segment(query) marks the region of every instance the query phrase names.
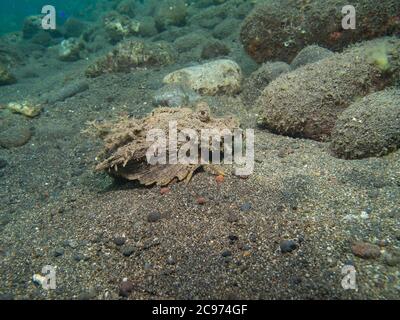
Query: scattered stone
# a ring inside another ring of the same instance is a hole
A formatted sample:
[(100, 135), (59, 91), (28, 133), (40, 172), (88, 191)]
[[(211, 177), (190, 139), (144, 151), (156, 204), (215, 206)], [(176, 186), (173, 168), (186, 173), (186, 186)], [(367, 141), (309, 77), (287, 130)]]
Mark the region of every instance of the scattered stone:
[(245, 203), (240, 206), (240, 210), (244, 212), (246, 212), (250, 211), (252, 207), (251, 203), (247, 203), (249, 202)]
[(280, 249), (282, 253), (289, 253), (297, 249), (298, 247), (298, 246), (295, 241), (291, 240), (282, 240), (280, 244)]
[(8, 149), (16, 147), (19, 147), (27, 143), (30, 139), (32, 135), (30, 128), (27, 126), (19, 124), (15, 124), (5, 130), (0, 132), (0, 146), (1, 146)]
[(22, 30), (23, 38), (25, 39), (29, 39), (31, 38), (38, 33), (43, 30), (42, 25), (42, 16), (40, 15), (31, 15), (33, 16), (28, 16), (24, 21)]
[(354, 255), (364, 259), (374, 259), (378, 258), (381, 254), (380, 249), (378, 246), (368, 243), (357, 241), (359, 242), (354, 242), (351, 246), (352, 251)]
[(206, 200), (204, 197), (198, 197), (196, 200), (196, 201), (198, 205), (202, 205), (206, 204), (207, 201)]
[(7, 104), (6, 108), (12, 111), (12, 112), (21, 114), (30, 118), (31, 118), (35, 117), (41, 113), (42, 107), (38, 104), (30, 101), (24, 100), (26, 101), (16, 102), (11, 102)]
[(158, 221), (161, 219), (161, 215), (160, 212), (154, 211), (156, 212), (150, 212), (152, 213), (148, 214), (147, 219), (148, 222), (153, 223)]
[(140, 29), (140, 22), (134, 19), (129, 18), (128, 16), (122, 15), (116, 12), (112, 11), (104, 17), (104, 28), (108, 36), (111, 43), (116, 43), (124, 38), (138, 34)]
[(331, 51), (325, 48), (321, 47), (317, 45), (310, 45), (301, 50), (293, 60), (290, 65), (293, 70), (305, 65), (308, 64), (316, 62), (328, 57), (332, 56), (334, 53)]
[(222, 175), (218, 175), (216, 178), (216, 182), (220, 184), (224, 182), (224, 176)]
[(234, 223), (239, 221), (239, 216), (234, 213), (230, 213), (227, 218), (227, 221), (230, 223)]
[(239, 239), (237, 235), (231, 234), (228, 236), (228, 239), (232, 242), (234, 242), (238, 240)]
[(121, 246), (125, 244), (126, 240), (124, 237), (117, 237), (114, 239), (114, 243), (118, 246)]
[(1, 169), (5, 168), (8, 164), (9, 163), (5, 160), (1, 158), (0, 159), (0, 169)]
[(131, 292), (132, 292), (134, 288), (134, 284), (130, 281), (128, 280), (124, 280), (126, 281), (122, 281), (119, 286), (119, 296), (127, 298)]
[(54, 257), (58, 257), (63, 256), (65, 251), (64, 250), (63, 248), (57, 248), (56, 250), (55, 248), (54, 254), (53, 252)]
[(167, 260), (167, 264), (171, 265), (175, 265), (176, 264), (176, 260), (170, 255), (171, 256), (168, 256)]
[(135, 247), (131, 245), (125, 245), (126, 246), (122, 247), (122, 250), (121, 251), (124, 256), (127, 257), (131, 256), (135, 251)]
[(164, 187), (160, 189), (160, 194), (163, 195), (167, 194), (171, 192), (170, 188), (166, 187)]
[(400, 252), (385, 252), (383, 256), (385, 263), (389, 266), (395, 266), (400, 265)]
[(370, 157), (377, 157), (385, 155), (396, 150), (400, 147), (400, 89), (389, 89), (371, 94), (356, 102), (344, 111), (339, 117), (332, 132), (332, 139), (330, 148), (335, 155), (341, 158), (350, 159), (358, 159)]
[(179, 84), (173, 83), (175, 84), (169, 84), (165, 85), (161, 88), (154, 94), (153, 101), (153, 105), (157, 106), (174, 107), (188, 106), (188, 105), (193, 103), (200, 98), (198, 94), (190, 88), (184, 84)]
[(172, 83), (183, 83), (187, 85), (195, 91), (203, 95), (210, 95), (212, 96), (221, 93), (230, 94), (234, 94), (239, 92), (241, 88), (242, 74), (240, 67), (236, 62), (226, 59), (222, 59), (199, 65), (178, 70), (169, 74), (164, 78), (163, 82), (167, 84)]
[(81, 253), (74, 253), (73, 256), (73, 260), (77, 262), (79, 262), (83, 260), (86, 260), (86, 257)]
[(79, 39), (75, 38), (68, 38), (70, 39), (63, 40), (60, 45), (58, 53), (58, 58), (62, 61), (75, 61), (81, 59), (81, 53), (84, 47), (84, 43)]
[(232, 256), (232, 252), (230, 250), (226, 250), (222, 252), (221, 255), (223, 257), (228, 257)]

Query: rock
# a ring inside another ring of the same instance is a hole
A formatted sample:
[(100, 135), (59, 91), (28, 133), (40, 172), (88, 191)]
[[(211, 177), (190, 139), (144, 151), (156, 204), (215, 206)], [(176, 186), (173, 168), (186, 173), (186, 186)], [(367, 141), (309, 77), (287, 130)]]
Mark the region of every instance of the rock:
[(153, 105), (157, 106), (174, 107), (187, 106), (193, 103), (201, 97), (190, 88), (184, 84), (177, 84), (169, 84), (165, 85), (161, 88), (154, 94), (153, 101)]
[(378, 246), (368, 243), (357, 241), (359, 242), (355, 242), (351, 245), (351, 249), (354, 255), (364, 259), (374, 259), (378, 258), (381, 254), (380, 249)]
[(241, 205), (240, 208), (241, 211), (246, 212), (250, 211), (252, 207), (251, 203), (245, 203)]
[(40, 15), (31, 15), (33, 16), (28, 16), (24, 21), (22, 30), (23, 38), (26, 39), (31, 39), (34, 35), (43, 30), (42, 25), (42, 16)]
[(110, 12), (105, 16), (104, 21), (104, 28), (109, 38), (111, 43), (116, 43), (125, 38), (139, 33), (140, 27), (140, 22), (129, 17), (124, 15), (120, 15), (119, 13), (115, 12)]
[(223, 59), (196, 66), (186, 68), (178, 70), (169, 74), (164, 78), (163, 82), (167, 84), (172, 83), (184, 83), (197, 92), (203, 95), (215, 95), (220, 93), (229, 94), (234, 94), (239, 92), (241, 88), (242, 74), (240, 67), (233, 61), (225, 59)]
[(341, 158), (350, 159), (358, 159), (375, 156), (376, 157), (382, 156), (396, 150), (400, 147), (400, 89), (389, 89), (366, 96), (361, 100), (354, 103), (339, 116), (332, 133), (332, 139), (330, 148), (335, 155)]
[(396, 252), (385, 252), (383, 256), (385, 262), (388, 266), (392, 266), (393, 267), (399, 265), (400, 265), (400, 252), (398, 251), (394, 251)]
[(230, 213), (227, 218), (227, 221), (230, 223), (234, 223), (239, 221), (239, 219), (238, 215), (234, 214), (235, 213)]
[(0, 146), (5, 148), (8, 149), (16, 147), (19, 147), (27, 143), (30, 139), (32, 135), (30, 128), (27, 126), (19, 124), (15, 124), (8, 128), (3, 131), (0, 132)]
[(301, 49), (308, 45), (316, 44), (332, 50), (339, 50), (359, 41), (372, 39), (381, 36), (399, 33), (398, 13), (400, 12), (400, 2), (396, 0), (383, 0), (378, 2), (371, 0), (360, 0), (352, 4), (356, 10), (357, 25), (355, 30), (342, 30), (342, 20), (344, 16), (341, 11), (344, 6), (349, 4), (342, 0), (329, 0), (325, 1), (315, 0), (307, 1), (307, 5), (303, 1), (282, 0), (260, 2), (246, 18), (242, 24), (240, 38), (248, 54), (259, 63), (270, 60), (279, 59), (289, 63)]
[(400, 39), (392, 38), (384, 38), (362, 43), (347, 50), (341, 54), (336, 54), (330, 57), (280, 76), (266, 87), (257, 101), (257, 107), (262, 111), (261, 122), (271, 131), (279, 134), (321, 140), (328, 140), (339, 115), (357, 99), (391, 84), (395, 83), (400, 76), (400, 58), (398, 54), (400, 47)]
[(230, 36), (239, 32), (240, 24), (241, 26), (242, 21), (235, 19), (231, 18), (227, 18), (216, 26), (213, 31), (213, 36), (218, 39), (225, 39), (230, 37)]
[(81, 51), (82, 51), (84, 47), (84, 43), (79, 39), (75, 38), (70, 38), (62, 41), (59, 47), (58, 54), (58, 59), (62, 61), (75, 61), (80, 59), (81, 57)]
[(230, 48), (221, 41), (217, 40), (212, 40), (214, 41), (209, 41), (204, 44), (202, 48), (201, 54), (201, 58), (206, 60), (213, 59), (223, 56), (227, 56), (230, 52)]
[(121, 251), (124, 256), (127, 257), (131, 256), (135, 251), (135, 247), (131, 245), (125, 245), (126, 246), (122, 247), (122, 250)]
[(167, 264), (170, 265), (174, 265), (176, 264), (176, 260), (170, 255), (171, 256), (168, 256), (167, 260)]
[(293, 60), (290, 65), (293, 70), (298, 68), (304, 65), (316, 62), (328, 57), (332, 56), (334, 53), (331, 51), (325, 48), (321, 47), (317, 45), (309, 45), (301, 50)]
[(159, 212), (155, 211), (156, 212), (151, 212), (147, 217), (147, 221), (151, 223), (153, 223), (159, 221), (161, 218), (161, 214)]
[(7, 167), (8, 163), (7, 161), (1, 158), (0, 159), (0, 169), (5, 169), (3, 168)]
[(182, 26), (186, 24), (187, 8), (186, 4), (184, 0), (165, 0), (157, 5), (157, 9), (155, 14), (155, 18), (156, 26), (159, 31), (165, 30), (169, 26)]
[(119, 286), (119, 296), (127, 298), (131, 292), (132, 292), (134, 288), (134, 284), (130, 281), (128, 280), (124, 280), (126, 281), (122, 281)]
[(119, 3), (118, 4), (116, 9), (118, 13), (125, 15), (131, 18), (135, 17), (135, 16), (137, 12), (137, 6), (135, 0), (123, 0)]
[(56, 249), (55, 249), (53, 254), (55, 258), (56, 257), (59, 257), (64, 255), (64, 249), (62, 248), (58, 248)]
[(206, 204), (207, 200), (203, 197), (199, 197), (196, 199), (196, 203), (199, 205), (202, 205)]
[(80, 20), (76, 18), (72, 17), (69, 17), (65, 22), (63, 26), (63, 33), (65, 38), (79, 38), (85, 30), (86, 28), (86, 24)]
[(21, 114), (31, 118), (35, 117), (39, 115), (42, 109), (42, 107), (38, 104), (31, 101), (30, 101), (24, 100), (26, 101), (16, 102), (11, 102), (7, 104), (6, 108), (12, 111), (12, 112)]
[(4, 66), (0, 64), (0, 86), (3, 85), (8, 85), (13, 84), (17, 82), (17, 80), (14, 75), (9, 72)]
[(280, 242), (280, 249), (282, 253), (289, 253), (297, 249), (298, 247), (297, 243), (295, 241), (291, 240), (284, 240)]
[(222, 252), (221, 255), (223, 257), (228, 257), (232, 256), (232, 252), (230, 250), (226, 250)]
[(140, 24), (138, 34), (143, 37), (150, 37), (155, 36), (158, 32), (157, 28), (156, 27), (154, 18), (150, 16), (145, 16), (143, 17), (138, 17), (138, 20)]
[(196, 31), (198, 32), (193, 32), (177, 38), (174, 42), (174, 45), (179, 52), (185, 52), (189, 51), (207, 41), (208, 36), (209, 38), (208, 33)]
[(243, 100), (246, 105), (254, 105), (254, 101), (260, 96), (265, 87), (274, 80), (282, 74), (286, 73), (290, 71), (290, 67), (287, 63), (283, 62), (267, 62), (254, 72), (244, 81), (243, 86), (242, 94)]
[(118, 246), (121, 246), (125, 244), (126, 240), (124, 237), (117, 237), (114, 239), (114, 243)]
[(47, 98), (46, 102), (52, 104), (56, 102), (63, 101), (67, 99), (85, 91), (89, 89), (89, 85), (87, 81), (85, 80), (77, 80), (65, 86), (60, 90), (54, 93), (51, 93)]
[(102, 74), (117, 72), (129, 72), (133, 69), (138, 67), (167, 65), (174, 62), (176, 54), (171, 45), (164, 42), (148, 43), (138, 40), (126, 40), (117, 45), (117, 47), (105, 56), (101, 58), (87, 68), (86, 72), (86, 76), (91, 77), (96, 77)]

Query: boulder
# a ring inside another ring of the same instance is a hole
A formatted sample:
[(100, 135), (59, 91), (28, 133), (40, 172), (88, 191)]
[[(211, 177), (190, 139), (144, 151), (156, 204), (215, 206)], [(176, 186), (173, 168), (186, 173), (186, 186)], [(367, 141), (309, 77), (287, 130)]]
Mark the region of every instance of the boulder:
[(337, 121), (332, 133), (332, 140), (330, 144), (331, 151), (338, 157), (346, 159), (358, 159), (375, 156), (377, 157), (385, 155), (400, 148), (400, 89), (394, 88), (374, 93), (354, 103), (341, 114)]
[(296, 69), (304, 65), (316, 62), (325, 58), (329, 57), (333, 55), (333, 52), (325, 48), (315, 45), (310, 45), (301, 50), (293, 60), (291, 64), (291, 69)]

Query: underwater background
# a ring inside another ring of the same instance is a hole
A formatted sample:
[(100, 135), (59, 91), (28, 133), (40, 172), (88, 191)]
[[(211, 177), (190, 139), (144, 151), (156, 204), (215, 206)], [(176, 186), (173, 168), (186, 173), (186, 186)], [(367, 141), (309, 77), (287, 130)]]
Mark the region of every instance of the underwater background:
[[(13, 0), (0, 1), (0, 299), (298, 299), (399, 299), (400, 293), (400, 1), (396, 0), (139, 0)], [(145, 156), (148, 146), (145, 138), (149, 128), (168, 128), (169, 121), (177, 121), (180, 133), (183, 127), (198, 132), (205, 128), (254, 130), (254, 158), (247, 159), (253, 170), (247, 175), (237, 175), (235, 164), (149, 165)], [(43, 30), (41, 8), (49, 4), (56, 7), (56, 30)], [(46, 288), (43, 267), (49, 265), (57, 280), (55, 288)]]

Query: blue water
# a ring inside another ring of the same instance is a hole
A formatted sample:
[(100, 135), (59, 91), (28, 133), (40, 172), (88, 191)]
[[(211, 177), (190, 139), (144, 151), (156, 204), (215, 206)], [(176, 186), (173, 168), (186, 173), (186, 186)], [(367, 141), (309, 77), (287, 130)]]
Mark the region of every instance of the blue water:
[(41, 10), (44, 5), (53, 5), (57, 11), (57, 15), (59, 19), (59, 23), (71, 16), (80, 17), (85, 12), (84, 8), (91, 4), (95, 4), (98, 0), (0, 0), (0, 34), (4, 34), (9, 32), (20, 31), (25, 18), (30, 15), (40, 14)]

